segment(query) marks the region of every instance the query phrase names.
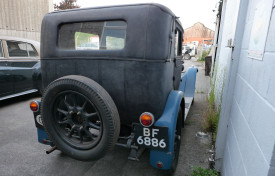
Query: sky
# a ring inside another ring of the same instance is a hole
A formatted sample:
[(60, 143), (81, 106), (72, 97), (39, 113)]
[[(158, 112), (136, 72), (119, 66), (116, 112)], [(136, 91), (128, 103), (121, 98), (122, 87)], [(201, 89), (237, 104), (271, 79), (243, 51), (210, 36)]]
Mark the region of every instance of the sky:
[[(217, 9), (219, 0), (156, 0), (158, 1), (150, 0), (118, 0), (77, 0), (77, 4), (81, 6), (81, 8), (84, 7), (92, 7), (123, 4), (147, 3), (158, 3), (164, 5), (170, 9), (174, 12), (176, 16), (178, 16), (181, 22), (184, 29), (185, 29), (191, 26), (197, 22), (201, 22), (202, 23), (207, 27), (213, 30), (215, 29), (215, 25)], [(54, 3), (58, 3), (62, 0), (53, 0)], [(215, 12), (212, 11), (215, 10)]]

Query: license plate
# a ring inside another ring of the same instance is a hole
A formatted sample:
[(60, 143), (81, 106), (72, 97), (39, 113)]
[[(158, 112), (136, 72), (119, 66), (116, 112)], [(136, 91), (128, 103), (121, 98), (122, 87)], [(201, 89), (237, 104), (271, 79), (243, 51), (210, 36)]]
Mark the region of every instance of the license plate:
[(137, 125), (135, 129), (136, 133), (136, 135), (135, 140), (138, 145), (157, 150), (166, 151), (168, 147), (168, 127), (149, 127), (149, 128), (141, 126), (142, 125)]

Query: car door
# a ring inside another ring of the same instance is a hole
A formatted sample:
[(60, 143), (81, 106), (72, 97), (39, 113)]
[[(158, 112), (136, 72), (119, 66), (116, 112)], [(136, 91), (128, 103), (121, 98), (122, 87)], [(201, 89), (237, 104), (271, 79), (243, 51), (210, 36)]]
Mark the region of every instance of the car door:
[(10, 69), (7, 64), (7, 61), (6, 61), (4, 49), (5, 49), (4, 45), (4, 41), (2, 40), (0, 40), (0, 99), (4, 96), (12, 93), (12, 87), (13, 89), (12, 81), (10, 73)]
[(8, 66), (10, 66), (11, 70), (11, 74), (13, 78), (13, 89), (15, 93), (17, 93), (33, 89), (34, 85), (33, 84), (33, 79), (34, 65), (39, 61), (38, 56), (38, 54), (33, 45), (25, 42), (15, 41), (6, 41), (7, 45), (8, 53), (9, 57), (8, 62)]

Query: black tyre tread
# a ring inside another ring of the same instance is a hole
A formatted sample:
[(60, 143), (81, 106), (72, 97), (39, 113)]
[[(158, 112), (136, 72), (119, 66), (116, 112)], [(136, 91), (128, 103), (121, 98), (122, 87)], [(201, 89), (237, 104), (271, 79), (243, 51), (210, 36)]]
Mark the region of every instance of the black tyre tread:
[(182, 98), (181, 106), (179, 107), (181, 107), (182, 119), (182, 128), (186, 127), (185, 126), (185, 119), (184, 121), (185, 115), (185, 100), (186, 99)]
[(184, 54), (184, 60), (190, 60), (191, 59), (191, 55), (189, 54)]
[[(174, 156), (178, 158), (177, 159), (173, 161), (173, 163), (171, 169), (168, 170), (168, 175), (173, 175), (173, 174), (176, 170), (178, 162), (179, 157), (179, 153), (177, 154), (178, 156)], [(182, 110), (180, 106), (179, 108), (178, 115), (177, 117), (181, 119), (177, 119), (177, 125), (179, 122), (181, 129), (182, 127), (182, 119), (183, 121), (182, 114)], [(179, 148), (178, 150), (181, 150), (180, 149), (180, 145)], [(177, 151), (179, 152), (181, 151), (179, 151)], [(181, 121), (178, 121), (179, 120)]]
[[(109, 140), (108, 146), (102, 149), (100, 152), (102, 156), (108, 151), (113, 148), (119, 136), (120, 128), (120, 120), (118, 111), (114, 102), (108, 92), (96, 82), (86, 77), (77, 75), (68, 75), (70, 76), (65, 76), (58, 79), (49, 84), (45, 91), (44, 90), (43, 96), (41, 100), (41, 107), (42, 121), (44, 125), (43, 111), (43, 107), (44, 107), (43, 103), (45, 97), (51, 89), (59, 85), (66, 84), (70, 81), (72, 81), (74, 85), (71, 86), (75, 86), (76, 85), (85, 90), (90, 90), (91, 96), (95, 97), (95, 99), (100, 100), (99, 104), (103, 105), (105, 113), (106, 112), (108, 112), (108, 108), (110, 113), (110, 117), (107, 117), (109, 130), (110, 132), (108, 136)], [(47, 133), (49, 137), (53, 142), (57, 140), (51, 135), (48, 131), (46, 127), (45, 130)], [(83, 160), (87, 160), (85, 159), (80, 159)], [(76, 158), (74, 159), (78, 159), (80, 158)], [(93, 158), (96, 159), (98, 158)], [(89, 160), (91, 159), (86, 159)]]

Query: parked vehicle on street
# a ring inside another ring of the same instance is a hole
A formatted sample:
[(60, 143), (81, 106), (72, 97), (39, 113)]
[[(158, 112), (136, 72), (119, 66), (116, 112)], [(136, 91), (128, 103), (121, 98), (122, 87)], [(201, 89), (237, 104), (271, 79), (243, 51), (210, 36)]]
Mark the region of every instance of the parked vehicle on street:
[(183, 45), (182, 52), (182, 53), (186, 53), (188, 50), (188, 54), (191, 56), (190, 58), (190, 60), (192, 56), (193, 57), (195, 57), (195, 56), (197, 53), (197, 46), (193, 44), (189, 44), (187, 45)]
[(185, 51), (183, 55), (183, 58), (186, 60), (190, 60), (191, 58), (190, 53), (192, 50), (193, 49), (189, 49)]
[[(127, 5), (68, 10), (50, 13), (45, 16), (42, 23), (41, 42), (41, 61), (42, 81), (45, 89), (41, 102), (35, 101), (31, 102), (30, 106), (34, 114), (38, 135), (39, 142), (53, 146), (46, 153), (50, 153), (57, 148), (69, 156), (82, 161), (93, 160), (101, 158), (115, 145), (130, 149), (129, 159), (138, 160), (140, 155), (145, 148), (150, 148), (150, 162), (152, 166), (160, 169), (174, 171), (178, 160), (182, 128), (194, 96), (197, 68), (190, 68), (183, 74), (182, 42), (183, 30), (180, 22), (173, 12), (166, 7), (159, 4), (137, 4), (135, 5)], [(98, 49), (77, 49), (81, 44), (88, 41), (91, 43), (100, 41)]]
[(40, 91), (41, 87), (41, 79), (40, 60), (39, 56), (40, 46), (39, 42), (34, 41), (25, 39), (4, 36), (0, 36), (0, 100), (2, 100), (18, 96), (35, 92)]

